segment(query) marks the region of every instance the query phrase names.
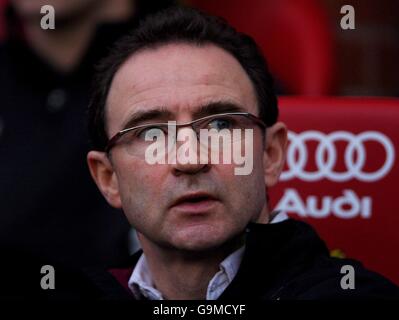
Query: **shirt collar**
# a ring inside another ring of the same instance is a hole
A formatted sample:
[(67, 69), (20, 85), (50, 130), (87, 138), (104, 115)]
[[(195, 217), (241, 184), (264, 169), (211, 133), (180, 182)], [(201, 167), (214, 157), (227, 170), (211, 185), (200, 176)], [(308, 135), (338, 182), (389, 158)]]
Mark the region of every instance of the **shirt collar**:
[[(246, 247), (242, 246), (227, 257), (220, 263), (219, 270), (209, 282), (207, 290), (207, 300), (216, 300), (235, 277), (242, 259), (245, 248)], [(155, 288), (153, 280), (151, 276), (146, 258), (144, 254), (142, 254), (137, 263), (128, 282), (128, 286), (136, 298), (140, 299), (143, 297), (150, 300), (162, 300), (164, 299), (160, 291)]]
[(152, 278), (149, 269), (147, 261), (145, 257), (144, 252), (139, 259), (136, 265), (128, 282), (128, 286), (136, 298), (136, 299), (140, 299), (143, 297), (150, 300), (163, 300), (162, 294), (156, 289)]

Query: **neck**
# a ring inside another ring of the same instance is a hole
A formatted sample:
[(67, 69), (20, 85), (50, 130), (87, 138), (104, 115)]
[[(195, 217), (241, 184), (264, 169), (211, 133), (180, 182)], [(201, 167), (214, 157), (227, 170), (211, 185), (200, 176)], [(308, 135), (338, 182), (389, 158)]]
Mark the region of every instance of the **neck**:
[(56, 24), (56, 28), (52, 30), (45, 30), (41, 29), (40, 24), (27, 22), (24, 26), (27, 40), (29, 44), (37, 54), (48, 61), (49, 63), (62, 72), (67, 72), (72, 70), (81, 60), (89, 44), (95, 30), (96, 22), (95, 18), (93, 14), (88, 14), (88, 16), (73, 23), (66, 26), (57, 28), (57, 22)]
[(165, 299), (172, 300), (205, 300), (208, 285), (213, 276), (219, 271), (219, 265), (227, 256), (240, 247), (243, 243), (244, 238), (235, 239), (225, 244), (221, 247), (213, 250), (199, 253), (183, 252), (181, 250), (161, 248), (144, 237), (141, 233), (139, 236), (143, 251), (146, 257), (151, 274), (156, 287), (162, 294)]
[(268, 202), (267, 204), (265, 204), (259, 215), (253, 222), (261, 224), (266, 224), (270, 223), (270, 222), (273, 217), (271, 217), (271, 211), (269, 208)]

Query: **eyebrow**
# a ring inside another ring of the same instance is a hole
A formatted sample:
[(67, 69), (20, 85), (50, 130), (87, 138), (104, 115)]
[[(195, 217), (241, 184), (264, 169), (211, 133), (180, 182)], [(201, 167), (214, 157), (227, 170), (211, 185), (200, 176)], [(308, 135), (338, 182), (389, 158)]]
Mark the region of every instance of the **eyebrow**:
[(169, 119), (173, 117), (173, 113), (165, 108), (166, 107), (159, 107), (154, 109), (138, 111), (134, 113), (124, 125), (122, 130), (123, 130), (137, 126), (148, 120), (161, 119)]
[(215, 114), (233, 112), (248, 112), (245, 108), (235, 103), (223, 101), (218, 101), (216, 102), (211, 102), (198, 108), (199, 109), (194, 112), (193, 113), (193, 118), (196, 119)]
[[(149, 110), (144, 110), (135, 112), (124, 125), (122, 130), (128, 129), (139, 125), (146, 121), (157, 119), (161, 121), (164, 119), (171, 119), (174, 117), (174, 113), (164, 107), (157, 107)], [(233, 112), (248, 112), (245, 108), (235, 103), (224, 101), (218, 101), (216, 102), (210, 102), (200, 107), (193, 112), (193, 120), (198, 119), (207, 116), (215, 114)]]

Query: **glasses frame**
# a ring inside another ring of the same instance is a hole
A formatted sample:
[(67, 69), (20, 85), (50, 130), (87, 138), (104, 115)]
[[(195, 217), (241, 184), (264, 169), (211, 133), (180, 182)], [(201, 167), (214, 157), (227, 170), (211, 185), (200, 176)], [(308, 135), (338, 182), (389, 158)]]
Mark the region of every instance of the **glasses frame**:
[[(244, 112), (232, 112), (226, 113), (214, 114), (207, 116), (188, 122), (180, 124), (175, 124), (176, 130), (179, 128), (190, 126), (198, 136), (198, 131), (195, 125), (196, 123), (201, 122), (208, 119), (215, 118), (219, 116), (238, 115), (244, 116), (252, 120), (255, 124), (260, 126), (264, 131), (267, 127), (263, 120), (256, 116), (250, 113)], [(113, 136), (109, 139), (104, 151), (109, 154), (110, 150), (114, 147), (123, 135), (133, 130), (148, 127), (159, 125), (170, 125), (169, 123), (161, 122), (156, 123), (150, 123), (132, 127), (124, 129), (118, 132)]]

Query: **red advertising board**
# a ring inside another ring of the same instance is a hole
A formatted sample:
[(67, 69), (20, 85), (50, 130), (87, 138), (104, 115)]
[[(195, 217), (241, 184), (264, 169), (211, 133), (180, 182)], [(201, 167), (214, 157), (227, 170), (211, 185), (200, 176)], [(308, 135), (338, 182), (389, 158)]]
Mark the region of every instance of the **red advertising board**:
[(325, 98), (281, 97), (279, 101), (280, 113), (280, 120), (287, 124), (289, 131), (289, 141), (287, 152), (286, 164), (278, 185), (269, 191), (273, 207), (287, 212), (289, 216), (306, 221), (314, 226), (334, 254), (359, 259), (367, 267), (384, 275), (399, 285), (399, 167), (396, 160), (399, 148), (399, 99), (355, 98)]

